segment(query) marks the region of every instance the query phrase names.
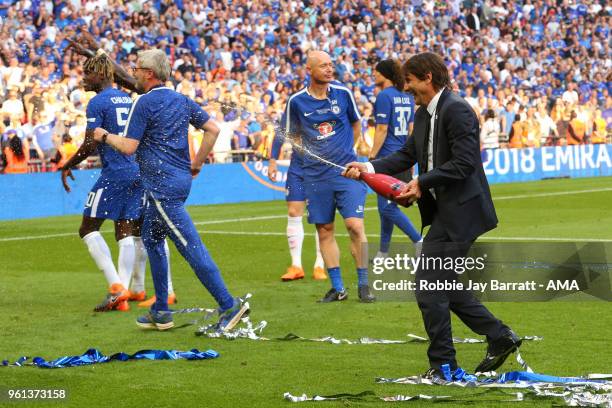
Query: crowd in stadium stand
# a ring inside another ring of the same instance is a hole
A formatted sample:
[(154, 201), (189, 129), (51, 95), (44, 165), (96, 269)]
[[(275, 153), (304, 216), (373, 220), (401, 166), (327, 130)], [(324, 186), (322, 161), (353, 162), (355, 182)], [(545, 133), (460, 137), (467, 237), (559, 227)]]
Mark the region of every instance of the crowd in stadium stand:
[[(82, 30), (90, 31), (110, 57), (126, 67), (134, 66), (138, 51), (154, 47), (166, 50), (174, 70), (169, 85), (199, 101), (219, 124), (222, 130), (210, 161), (225, 162), (268, 156), (275, 123), (279, 118), (288, 96), (303, 87), (309, 79), (303, 64), (309, 49), (326, 50), (334, 59), (339, 80), (352, 88), (362, 114), (366, 147), (373, 135), (372, 106), (378, 91), (373, 83), (372, 70), (378, 60), (392, 57), (404, 61), (412, 54), (430, 50), (445, 56), (455, 90), (467, 99), (481, 119), (483, 148), (522, 147), (609, 142), (612, 119), (610, 28), (611, 8), (606, 1), (529, 0), (459, 1), (384, 0), (372, 1), (308, 0), (232, 0), (127, 1), (109, 0), (82, 1), (0, 0), (0, 41), (2, 65), (0, 69), (0, 129), (4, 172), (53, 171), (75, 151), (84, 136), (86, 121), (84, 113), (90, 95), (81, 86), (83, 58), (67, 48), (69, 38), (77, 38)], [(202, 136), (195, 131), (191, 133), (196, 149)]]

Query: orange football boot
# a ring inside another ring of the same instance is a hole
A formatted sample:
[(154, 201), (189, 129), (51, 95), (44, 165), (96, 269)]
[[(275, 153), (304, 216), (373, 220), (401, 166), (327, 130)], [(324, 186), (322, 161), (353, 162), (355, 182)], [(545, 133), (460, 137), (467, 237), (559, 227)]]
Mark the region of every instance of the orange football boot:
[(115, 309), (121, 302), (126, 301), (129, 297), (129, 291), (120, 283), (115, 283), (109, 288), (109, 292), (104, 300), (94, 308), (94, 311), (99, 312), (109, 311)]
[(129, 307), (128, 301), (122, 301), (116, 306), (115, 310), (119, 311), (126, 312), (130, 310), (130, 305)]
[[(139, 303), (138, 306), (140, 308), (150, 308), (156, 301), (156, 296), (152, 296), (152, 297), (144, 301)], [(168, 304), (174, 304), (178, 303), (175, 293), (173, 293), (168, 295)]]
[(304, 277), (304, 272), (302, 268), (301, 267), (293, 266), (289, 266), (285, 274), (281, 276), (281, 280), (284, 281), (289, 281), (303, 279)]
[(315, 267), (313, 271), (313, 279), (316, 280), (325, 280), (328, 278), (324, 268), (320, 267)]

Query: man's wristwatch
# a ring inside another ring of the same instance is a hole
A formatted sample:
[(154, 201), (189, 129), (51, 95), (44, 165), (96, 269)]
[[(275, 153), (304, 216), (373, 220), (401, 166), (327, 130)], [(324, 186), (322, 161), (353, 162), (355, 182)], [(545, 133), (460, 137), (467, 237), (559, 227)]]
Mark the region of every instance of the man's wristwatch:
[(107, 140), (107, 138), (109, 134), (109, 132), (108, 131), (104, 131), (106, 132), (102, 135), (101, 142), (105, 144)]

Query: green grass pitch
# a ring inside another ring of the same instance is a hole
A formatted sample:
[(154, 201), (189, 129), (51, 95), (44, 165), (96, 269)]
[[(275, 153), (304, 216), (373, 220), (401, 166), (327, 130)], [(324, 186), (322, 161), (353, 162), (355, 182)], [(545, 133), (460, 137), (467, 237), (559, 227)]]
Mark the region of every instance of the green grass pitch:
[[(77, 235), (80, 215), (0, 223), (0, 359), (13, 360), (22, 355), (50, 358), (79, 354), (93, 346), (108, 355), (120, 351), (131, 353), (143, 349), (214, 349), (220, 353), (219, 359), (203, 361), (119, 362), (84, 367), (50, 370), (28, 367), (0, 367), (0, 388), (64, 388), (70, 393), (67, 401), (42, 404), (77, 407), (120, 406), (133, 407), (260, 407), (292, 405), (283, 400), (283, 393), (318, 395), (373, 390), (379, 395), (420, 394), (470, 396), (474, 391), (452, 388), (374, 384), (375, 377), (396, 377), (420, 374), (427, 369), (425, 344), (383, 345), (336, 345), (319, 343), (207, 339), (194, 336), (194, 327), (162, 332), (138, 330), (134, 319), (142, 312), (133, 305), (129, 312), (93, 313), (91, 308), (105, 296), (105, 282)], [(314, 236), (307, 235), (302, 256), (308, 278), (298, 282), (282, 283), (279, 279), (289, 259), (285, 235), (284, 201), (189, 207), (190, 212), (208, 248), (223, 272), (224, 279), (234, 294), (252, 293), (252, 319), (269, 321), (264, 336), (276, 337), (292, 332), (305, 337), (330, 336), (353, 339), (365, 336), (403, 340), (407, 333), (425, 335), (417, 304), (385, 302), (364, 305), (356, 302), (356, 277), (343, 225), (337, 227), (342, 257), (343, 275), (349, 288), (349, 300), (338, 304), (321, 305), (314, 302), (328, 290), (329, 282), (314, 282), (310, 277), (314, 254)], [(545, 238), (612, 240), (612, 178), (592, 178), (498, 185), (492, 187), (500, 225), (482, 239)], [(523, 357), (538, 372), (557, 375), (576, 375), (609, 371), (612, 360), (610, 349), (612, 305), (606, 301), (590, 302), (487, 303), (488, 308), (522, 335), (541, 335), (543, 342), (526, 342), (521, 349)], [(195, 306), (212, 307), (214, 302), (171, 244), (174, 285), (181, 307)], [(471, 372), (484, 355), (485, 345), (457, 345), (459, 364)], [(376, 210), (366, 211), (366, 228), (370, 241), (375, 241), (379, 226)], [(327, 402), (299, 404), (303, 406), (376, 406), (376, 402)], [(476, 337), (455, 318), (452, 325), (456, 337)], [(104, 235), (117, 259), (111, 223), (103, 226)], [(510, 406), (515, 403), (491, 402), (488, 396), (474, 406)], [(521, 368), (511, 357), (502, 368), (507, 372)], [(521, 406), (550, 406), (550, 400), (524, 402)], [(418, 211), (411, 207), (407, 212), (418, 227)], [(369, 196), (367, 206), (375, 207), (375, 197)], [(152, 280), (147, 276), (147, 291), (152, 292)], [(410, 406), (424, 406), (432, 403), (417, 401)], [(177, 324), (193, 317), (178, 316)], [(261, 217), (237, 222), (236, 218)], [(20, 402), (14, 406), (40, 405)], [(396, 232), (394, 240), (406, 240)], [(312, 234), (313, 228), (307, 225), (306, 232)]]

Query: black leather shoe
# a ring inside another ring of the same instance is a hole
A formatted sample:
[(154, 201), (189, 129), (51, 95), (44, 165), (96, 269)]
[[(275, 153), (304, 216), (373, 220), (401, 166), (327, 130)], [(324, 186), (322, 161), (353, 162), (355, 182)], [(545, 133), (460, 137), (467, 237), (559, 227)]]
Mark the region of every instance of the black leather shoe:
[(474, 372), (486, 372), (493, 371), (500, 367), (505, 361), (508, 356), (519, 348), (523, 341), (511, 330), (502, 337), (488, 344), (486, 356), (476, 368)]

